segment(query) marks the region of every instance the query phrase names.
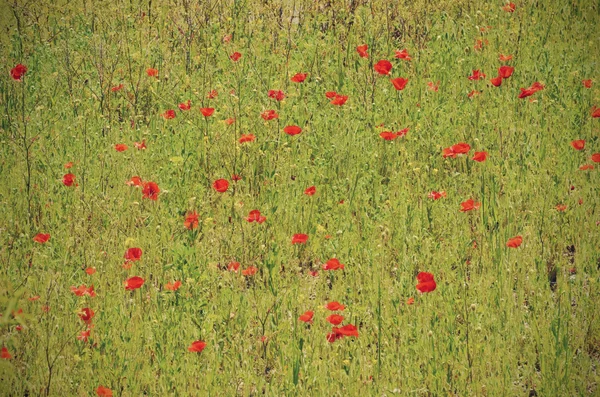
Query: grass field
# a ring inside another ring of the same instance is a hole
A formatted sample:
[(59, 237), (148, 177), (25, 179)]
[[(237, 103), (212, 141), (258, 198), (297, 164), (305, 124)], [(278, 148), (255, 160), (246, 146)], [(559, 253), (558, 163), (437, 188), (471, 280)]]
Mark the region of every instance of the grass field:
[(515, 3), (469, 1), (297, 0), (288, 1), (200, 0), (0, 1), (0, 52), (5, 62), (0, 78), (0, 346), (0, 396), (597, 396), (600, 391), (600, 210), (600, 75), (600, 4), (587, 0), (520, 1)]

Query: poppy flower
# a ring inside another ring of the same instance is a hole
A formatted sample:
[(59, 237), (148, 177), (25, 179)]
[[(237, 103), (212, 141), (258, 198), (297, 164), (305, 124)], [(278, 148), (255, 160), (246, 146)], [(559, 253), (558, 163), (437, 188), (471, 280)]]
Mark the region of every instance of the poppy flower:
[(171, 110), (166, 110), (161, 116), (167, 120), (170, 120), (175, 118), (176, 116), (176, 114), (174, 110), (170, 109)]
[(26, 74), (27, 70), (26, 66), (22, 64), (18, 64), (13, 68), (11, 69), (10, 73), (12, 78), (16, 81), (22, 81), (22, 77)]
[(96, 270), (96, 268), (94, 267), (89, 267), (85, 269), (86, 274), (91, 275), (95, 274)]
[(435, 191), (433, 191), (428, 194), (428, 198), (435, 200), (437, 200), (443, 197), (447, 197), (447, 196), (445, 191), (439, 191), (441, 192)]
[(473, 98), (474, 96), (482, 94), (481, 93), (481, 92), (476, 90), (472, 90), (472, 91), (467, 94), (467, 95), (469, 98)]
[(312, 323), (313, 321), (314, 312), (312, 311), (306, 311), (305, 313), (300, 316), (299, 315), (299, 320), (306, 323)]
[(158, 185), (154, 182), (148, 181), (150, 182), (145, 182), (143, 185), (143, 189), (142, 191), (143, 197), (153, 200), (157, 200), (158, 198), (158, 194), (160, 193), (160, 189)]
[(304, 194), (310, 196), (314, 195), (316, 192), (316, 187), (314, 186), (312, 186), (305, 189)]
[(367, 44), (363, 44), (365, 45), (360, 45), (356, 47), (356, 51), (357, 51), (360, 57), (364, 58), (368, 58), (368, 52), (367, 54), (368, 46)]
[(394, 140), (399, 137), (396, 134), (390, 131), (384, 131), (380, 133), (379, 136), (385, 140), (389, 141)]
[(344, 105), (347, 101), (348, 100), (348, 96), (336, 94), (332, 101), (330, 103), (334, 105), (340, 106)]
[(128, 261), (137, 261), (141, 260), (142, 255), (142, 251), (141, 248), (130, 248), (125, 252), (124, 257), (124, 259)]
[(231, 261), (227, 268), (229, 272), (230, 271), (237, 272), (240, 266), (240, 264), (239, 262)]
[(437, 83), (429, 82), (427, 84), (429, 88), (429, 90), (436, 92), (438, 91), (440, 82), (438, 79)]
[[(85, 342), (87, 342), (89, 337), (90, 337), (91, 331), (90, 329), (86, 329), (88, 330), (81, 331), (79, 335), (77, 337), (78, 340)], [(97, 395), (101, 396), (105, 395), (112, 396), (112, 391), (111, 394), (99, 394)]]
[(395, 89), (399, 91), (404, 90), (409, 80), (401, 77), (397, 77), (399, 78), (390, 79), (390, 80), (393, 85)]
[(562, 212), (563, 212), (567, 209), (567, 205), (563, 204), (557, 204), (556, 207), (555, 207), (557, 211)]
[(333, 314), (326, 318), (326, 322), (327, 321), (333, 325), (337, 325), (341, 324), (344, 319), (343, 315)]
[(114, 148), (115, 148), (116, 151), (121, 152), (122, 152), (128, 149), (128, 146), (125, 144), (116, 144)]
[(473, 158), (473, 160), (479, 162), (483, 162), (487, 159), (488, 153), (484, 151), (480, 152), (475, 152)]
[(94, 311), (91, 309), (86, 307), (81, 310), (78, 314), (78, 315), (82, 321), (89, 325), (90, 324), (92, 319), (95, 315)]
[(173, 283), (168, 282), (170, 283), (165, 284), (165, 289), (168, 290), (173, 291), (177, 291), (180, 287), (182, 283), (178, 280)]
[(506, 246), (510, 248), (518, 248), (522, 243), (523, 239), (521, 236), (517, 236), (512, 238), (511, 238), (507, 241)]
[(580, 165), (579, 169), (584, 171), (586, 170), (590, 170), (594, 169), (594, 166), (590, 164), (585, 164), (581, 166)]
[(334, 327), (336, 333), (345, 336), (349, 336), (358, 337), (359, 335), (356, 326), (352, 325), (353, 324), (349, 324), (342, 327), (335, 329)]
[(134, 290), (139, 288), (143, 285), (145, 280), (143, 278), (136, 276), (130, 278), (125, 281), (125, 289), (128, 290)]
[(584, 149), (585, 145), (585, 140), (573, 140), (571, 143), (571, 145), (574, 149), (579, 151)]
[(509, 3), (503, 6), (502, 8), (505, 12), (512, 13), (516, 10), (516, 6), (514, 3), (510, 2)]
[(217, 90), (214, 89), (208, 92), (206, 97), (209, 99), (215, 99), (218, 95), (218, 94)]
[(142, 179), (138, 176), (133, 176), (130, 181), (128, 181), (125, 183), (129, 186), (133, 186), (138, 187), (143, 185), (143, 183)]
[(342, 271), (345, 267), (345, 265), (340, 263), (339, 259), (333, 258), (326, 262), (327, 263), (322, 266), (323, 270), (337, 270), (342, 269)]
[(251, 210), (246, 220), (250, 223), (255, 222), (255, 221), (260, 224), (261, 224), (266, 221), (266, 217), (262, 216), (259, 210)]
[(593, 118), (600, 118), (600, 108), (593, 107), (592, 110), (592, 114), (591, 114)]
[(304, 234), (294, 234), (292, 238), (292, 244), (302, 244), (306, 243), (309, 237), (308, 235)]
[(191, 108), (191, 100), (187, 100), (187, 102), (180, 103), (178, 106), (180, 110), (185, 111), (190, 110)]
[(279, 90), (269, 90), (268, 93), (268, 97), (274, 99), (278, 101), (282, 101), (285, 97), (285, 95), (283, 91)]
[(592, 80), (590, 79), (586, 79), (588, 80), (582, 80), (582, 83), (585, 88), (591, 88), (593, 84)]
[(466, 212), (479, 209), (482, 203), (476, 202), (472, 199), (469, 199), (461, 203), (461, 212)]
[(204, 117), (211, 117), (209, 116), (213, 115), (215, 109), (213, 108), (200, 108), (200, 111)]
[(239, 175), (235, 174), (233, 174), (231, 178), (234, 182), (240, 181), (243, 178)]
[(293, 125), (288, 126), (284, 127), (283, 131), (287, 134), (291, 136), (297, 135), (301, 133), (302, 131), (302, 130), (299, 126)]
[(111, 88), (111, 92), (117, 92), (121, 90), (124, 86), (123, 84), (120, 84)]
[(332, 301), (334, 302), (330, 302), (324, 307), (327, 309), (331, 311), (343, 311), (345, 308), (345, 306), (336, 301)]
[(64, 164), (64, 168), (66, 169), (69, 169), (73, 167), (73, 162), (68, 162)]
[(148, 68), (146, 71), (147, 75), (150, 77), (158, 77), (158, 70), (153, 68)]
[(139, 150), (143, 150), (147, 149), (147, 148), (146, 144), (145, 139), (141, 142), (134, 142), (134, 146)]
[(407, 300), (406, 304), (409, 305), (410, 305), (414, 304), (414, 300), (415, 301), (413, 297), (411, 297)]
[(0, 352), (0, 357), (3, 359), (7, 359), (7, 360), (12, 358), (12, 356), (9, 352), (7, 348), (4, 346), (3, 346)]
[(74, 183), (75, 179), (75, 175), (68, 173), (63, 176), (63, 180), (62, 181), (65, 186), (71, 187)]
[(507, 55), (499, 54), (499, 59), (502, 63), (503, 62), (509, 61), (513, 59), (513, 56), (511, 55)]
[(503, 78), (504, 79), (510, 78), (512, 75), (514, 71), (514, 67), (508, 66), (505, 65), (500, 67), (498, 73), (499, 71), (499, 76)]
[(186, 216), (184, 223), (184, 227), (188, 229), (188, 230), (192, 230), (198, 227), (199, 223), (199, 216), (196, 211), (189, 213)]
[(335, 96), (338, 94), (334, 91), (327, 91), (325, 94), (326, 98), (330, 99), (335, 98)]
[(255, 141), (255, 135), (251, 134), (242, 134), (242, 135), (239, 139), (239, 143), (242, 144), (242, 143), (251, 142)]
[(279, 116), (275, 110), (266, 110), (261, 113), (261, 117), (266, 121), (272, 120), (273, 119), (277, 119)]
[(222, 193), (226, 192), (229, 186), (229, 182), (227, 180), (223, 179), (219, 179), (215, 181), (214, 181), (212, 187), (218, 192)]
[(202, 352), (205, 348), (207, 344), (204, 341), (198, 340), (196, 341), (195, 341), (188, 347), (188, 351), (192, 352), (196, 352), (198, 353)]
[(70, 289), (76, 296), (83, 296), (87, 295), (91, 297), (95, 297), (96, 295), (95, 290), (94, 292), (94, 287), (92, 284), (89, 288), (84, 285), (81, 285), (78, 287), (71, 286)]
[(388, 75), (390, 72), (392, 68), (392, 63), (386, 60), (380, 60), (374, 65), (374, 69), (378, 74), (383, 75)]
[(537, 92), (543, 90), (545, 86), (538, 82), (534, 82), (529, 88), (520, 88), (521, 92), (518, 97), (519, 99), (525, 98), (531, 96)]
[(468, 79), (473, 81), (485, 79), (486, 75), (479, 70), (473, 70), (472, 73), (472, 75), (468, 77)]
[(600, 153), (594, 153), (591, 157), (591, 159), (593, 162), (600, 163)]
[(485, 45), (487, 45), (489, 44), (488, 40), (476, 39), (475, 43), (473, 48), (474, 48), (475, 51), (481, 51), (483, 48), (485, 43)]
[(456, 144), (448, 148), (443, 149), (443, 150), (442, 154), (444, 158), (450, 157), (455, 159), (458, 154), (467, 154), (470, 150), (470, 145), (466, 143), (462, 142), (457, 144)]
[(113, 393), (111, 389), (108, 388), (103, 386), (99, 386), (96, 390), (96, 392), (97, 396), (102, 397), (113, 397)]
[(238, 52), (235, 52), (230, 55), (230, 59), (236, 62), (242, 57), (242, 54)]
[(318, 271), (316, 270), (312, 270), (308, 272), (310, 273), (309, 274), (313, 277), (318, 277)]
[(420, 272), (417, 276), (418, 283), (415, 288), (422, 293), (426, 293), (431, 292), (435, 290), (437, 286), (432, 273), (424, 272)]
[(404, 60), (409, 61), (412, 59), (407, 50), (408, 49), (404, 49), (402, 50), (396, 50), (395, 53), (395, 58)]
[(242, 275), (245, 276), (252, 276), (256, 274), (258, 270), (256, 267), (252, 266), (251, 266), (243, 270), (242, 271)]
[(50, 239), (51, 235), (49, 234), (38, 233), (32, 240), (38, 243), (43, 244), (47, 242)]
[(497, 77), (490, 79), (491, 84), (497, 87), (501, 86), (502, 82), (502, 76), (497, 76)]
[(298, 73), (293, 76), (292, 76), (290, 80), (293, 82), (297, 83), (301, 83), (304, 82), (307, 76), (307, 74), (305, 73)]

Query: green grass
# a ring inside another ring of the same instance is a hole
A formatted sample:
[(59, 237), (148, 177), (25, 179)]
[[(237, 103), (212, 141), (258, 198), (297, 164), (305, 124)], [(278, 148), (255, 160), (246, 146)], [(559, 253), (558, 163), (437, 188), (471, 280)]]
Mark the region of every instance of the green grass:
[[(0, 147), (0, 342), (13, 357), (0, 360), (0, 395), (93, 396), (101, 384), (118, 396), (165, 395), (197, 396), (262, 395), (335, 396), (357, 395), (490, 396), (546, 396), (597, 395), (599, 382), (600, 322), (597, 312), (600, 266), (599, 165), (589, 159), (600, 150), (600, 121), (591, 117), (592, 106), (599, 105), (598, 4), (586, 0), (518, 1), (514, 14), (502, 11), (502, 2), (447, 1), (441, 2), (331, 1), (260, 2), (240, 1), (129, 1), (97, 2), (60, 0), (27, 4), (0, 3), (0, 52), (5, 60), (0, 79), (1, 130)], [(360, 335), (329, 342), (326, 302), (346, 304), (344, 324), (355, 324)], [(400, 93), (372, 68), (382, 58), (394, 63), (390, 76), (410, 79)], [(143, 198), (141, 189), (125, 185), (134, 176), (157, 183), (161, 190), (157, 202)], [(415, 288), (420, 271), (434, 273), (437, 289), (421, 295)], [(96, 313), (88, 342), (76, 338), (87, 327), (77, 314), (87, 306)], [(442, 149), (462, 141), (471, 144), (469, 155), (443, 159)], [(513, 75), (496, 88), (488, 81), (504, 63), (516, 67)], [(226, 271), (231, 260), (259, 268), (254, 277)], [(122, 268), (127, 248), (140, 247), (144, 256), (129, 269)], [(518, 99), (519, 91), (539, 80), (546, 88), (529, 98)], [(13, 81), (8, 71), (20, 62), (29, 68), (22, 82)], [(70, 286), (95, 285), (96, 297), (77, 297)], [(184, 227), (185, 215), (193, 210), (199, 214), (199, 227), (191, 232)], [(329, 104), (326, 90), (350, 96), (342, 107)], [(125, 291), (124, 281), (134, 275), (146, 279), (141, 289)], [(378, 133), (411, 128), (405, 137), (385, 142)], [(346, 269), (326, 272), (320, 266), (335, 256)], [(221, 177), (231, 182), (227, 193), (216, 193), (211, 184)], [(482, 203), (478, 210), (462, 213), (460, 203), (470, 198)], [(249, 223), (245, 218), (256, 208), (267, 218), (265, 224)], [(523, 244), (515, 250), (505, 246), (508, 238), (523, 235)], [(266, 95), (272, 89), (285, 91), (286, 98), (278, 103)], [(306, 245), (290, 244), (296, 232), (310, 235)], [(413, 59), (409, 62), (394, 58), (395, 51), (407, 48)], [(265, 122), (259, 113), (275, 108), (280, 118)], [(200, 354), (187, 351), (196, 339), (208, 344)], [(297, 318), (308, 310), (316, 312), (310, 327)], [(289, 137), (282, 128), (295, 123), (304, 131)], [(471, 160), (475, 150), (489, 152), (483, 164)], [(73, 172), (78, 186), (63, 186), (62, 177)], [(359, 57), (355, 46), (368, 43), (369, 59)], [(179, 279), (183, 284), (177, 292), (166, 291), (164, 285)], [(488, 78), (474, 82), (466, 78), (480, 68)], [(36, 233), (51, 233), (47, 244), (33, 242)], [(309, 75), (300, 85), (289, 79), (299, 71)], [(256, 134), (255, 142), (238, 144), (241, 134)], [(198, 108), (215, 107), (214, 116), (204, 119)], [(584, 138), (585, 150), (575, 151), (569, 142)], [(444, 190), (448, 197), (432, 201), (428, 193)], [(190, 98), (193, 108), (185, 113), (176, 107)], [(160, 117), (168, 108), (177, 111), (175, 120)], [(427, 82), (440, 80), (438, 92), (429, 91)], [(511, 62), (499, 62), (499, 53), (515, 56)], [(159, 70), (158, 79), (145, 74), (150, 66)], [(314, 197), (302, 194), (311, 185), (317, 186)], [(236, 50), (243, 55), (237, 63), (228, 58)], [(148, 149), (138, 151), (133, 144), (144, 140)], [(473, 49), (478, 38), (486, 43), (480, 52)], [(582, 86), (583, 78), (595, 81), (590, 90)], [(122, 153), (113, 148), (120, 142), (130, 147)], [(594, 170), (578, 170), (582, 164), (596, 164)], [(213, 88), (219, 97), (206, 99)], [(468, 99), (472, 89), (483, 93)]]

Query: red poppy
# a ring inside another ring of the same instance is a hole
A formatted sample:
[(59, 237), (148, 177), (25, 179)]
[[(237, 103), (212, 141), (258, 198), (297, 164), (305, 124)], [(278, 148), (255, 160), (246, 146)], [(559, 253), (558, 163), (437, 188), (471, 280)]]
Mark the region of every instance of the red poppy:
[(458, 154), (467, 154), (470, 150), (470, 145), (466, 143), (462, 142), (457, 144), (456, 144), (448, 148), (443, 149), (443, 153), (442, 154), (444, 158), (450, 157), (455, 159)]
[(238, 52), (235, 52), (230, 55), (230, 59), (236, 62), (242, 57), (242, 54)]
[(407, 50), (408, 49), (404, 49), (402, 50), (396, 50), (395, 53), (395, 58), (404, 60), (409, 61), (412, 59)]
[(266, 217), (262, 216), (259, 210), (251, 210), (246, 220), (251, 223), (254, 222), (261, 224), (266, 221)]
[(240, 266), (240, 264), (239, 262), (231, 261), (227, 268), (230, 271), (237, 272)]
[(563, 212), (567, 209), (567, 205), (563, 204), (557, 204), (556, 207), (555, 207), (557, 211), (562, 212)]
[(333, 325), (337, 325), (341, 324), (344, 319), (343, 315), (333, 314), (326, 318), (326, 322), (327, 321)]
[(325, 94), (326, 98), (330, 99), (335, 98), (335, 96), (338, 94), (334, 91), (327, 91)]
[(438, 79), (437, 83), (429, 82), (427, 84), (429, 88), (429, 90), (436, 92), (438, 91), (440, 82)]
[(118, 86), (115, 86), (111, 88), (111, 92), (117, 92), (121, 90), (124, 86), (123, 84), (119, 84)]
[(468, 77), (468, 79), (473, 81), (485, 79), (486, 75), (479, 70), (473, 70), (472, 73), (472, 75)]
[(334, 329), (336, 333), (345, 336), (349, 336), (358, 337), (359, 335), (356, 326), (352, 325), (351, 323), (340, 328), (334, 328)]
[(251, 142), (255, 141), (255, 135), (251, 134), (241, 134), (243, 135), (239, 138), (239, 142), (240, 144), (242, 143)]
[(600, 163), (600, 153), (594, 153), (593, 155), (592, 153), (591, 160), (596, 163)]
[(334, 302), (330, 302), (324, 307), (327, 309), (331, 311), (343, 311), (345, 308), (345, 306), (336, 301), (332, 301)]
[(574, 149), (579, 151), (584, 149), (585, 145), (585, 140), (573, 140), (571, 143), (571, 145)]
[(81, 310), (78, 314), (81, 320), (85, 322), (86, 324), (90, 325), (92, 319), (95, 315), (94, 311), (91, 309), (86, 307)]
[(345, 265), (340, 263), (339, 259), (333, 258), (325, 263), (322, 267), (323, 270), (337, 270), (342, 269), (342, 271), (345, 267)]
[(420, 272), (417, 276), (418, 283), (415, 288), (422, 293), (426, 293), (431, 292), (435, 290), (437, 286), (432, 273), (424, 272)]
[(513, 56), (511, 55), (507, 55), (499, 54), (499, 59), (502, 63), (503, 62), (509, 61), (513, 59)]
[(302, 131), (302, 130), (299, 126), (293, 125), (288, 126), (284, 127), (283, 131), (287, 134), (291, 136), (297, 135), (301, 133)]
[(0, 357), (3, 359), (7, 359), (7, 360), (12, 358), (12, 356), (9, 352), (7, 348), (4, 346), (3, 346), (0, 352)]
[(482, 203), (476, 202), (472, 199), (469, 199), (461, 203), (461, 212), (466, 212), (479, 209)]
[(299, 317), (299, 320), (306, 323), (312, 323), (313, 321), (314, 312), (312, 311), (307, 311)]
[(154, 182), (149, 181), (144, 183), (142, 193), (143, 193), (143, 197), (153, 200), (157, 200), (160, 189), (158, 185)]
[(592, 110), (592, 114), (591, 114), (593, 118), (600, 118), (600, 108), (593, 107)]
[(466, 95), (470, 98), (473, 98), (474, 96), (479, 95), (482, 93), (476, 90), (472, 90), (469, 94)]
[(512, 75), (514, 71), (514, 67), (508, 66), (501, 66), (499, 69), (499, 76), (503, 78), (503, 79), (510, 78)]
[(266, 110), (261, 113), (261, 117), (266, 121), (267, 121), (278, 118), (279, 116), (275, 110)]
[(231, 178), (234, 182), (240, 181), (243, 178), (239, 175), (235, 174), (233, 174)]
[[(80, 333), (77, 337), (78, 340), (85, 342), (87, 342), (89, 337), (90, 337), (91, 331), (92, 330), (88, 329), (86, 330), (80, 332)], [(112, 394), (97, 394), (100, 395), (107, 395), (112, 396)]]
[(226, 192), (229, 186), (229, 182), (227, 180), (223, 179), (219, 179), (215, 181), (214, 181), (212, 187), (218, 192), (222, 193)]
[(63, 176), (63, 180), (62, 181), (65, 186), (71, 187), (74, 183), (75, 179), (75, 175), (68, 173)]
[(134, 142), (134, 146), (139, 150), (145, 150), (147, 148), (146, 144), (145, 139), (141, 142)]
[(475, 152), (473, 158), (473, 160), (479, 162), (483, 162), (487, 159), (488, 153), (484, 151), (480, 152)]
[(585, 88), (591, 88), (593, 84), (592, 80), (590, 79), (586, 79), (588, 80), (582, 80), (582, 83)]
[(404, 90), (409, 80), (401, 77), (397, 77), (399, 78), (390, 79), (395, 89), (399, 91)]
[(285, 97), (285, 95), (283, 91), (279, 90), (269, 90), (268, 93), (268, 97), (274, 99), (278, 101), (282, 101)]
[(304, 234), (294, 234), (292, 238), (292, 244), (302, 244), (306, 243), (309, 237), (308, 235)]
[(336, 94), (332, 101), (330, 103), (334, 105), (340, 106), (344, 105), (347, 101), (348, 100), (348, 96)]
[(50, 238), (52, 236), (49, 234), (38, 233), (33, 239), (36, 242), (42, 244), (46, 243)]
[(188, 347), (188, 351), (192, 352), (196, 352), (198, 353), (202, 352), (205, 348), (207, 344), (204, 341), (198, 340), (196, 341), (195, 341)]
[(217, 90), (213, 89), (207, 93), (207, 98), (210, 99), (215, 99), (218, 95), (218, 94)]
[(191, 100), (187, 100), (187, 102), (180, 103), (178, 106), (180, 110), (185, 111), (190, 110), (191, 108)]
[(256, 274), (258, 270), (256, 267), (252, 266), (251, 266), (243, 270), (242, 271), (242, 275), (245, 276), (252, 276)]
[(94, 267), (89, 267), (85, 269), (86, 274), (91, 275), (95, 274), (96, 270), (96, 268)]
[(363, 44), (365, 45), (360, 45), (356, 47), (356, 51), (357, 51), (360, 57), (364, 58), (368, 58), (368, 52), (367, 54), (368, 46), (367, 44)]
[(520, 88), (521, 92), (518, 97), (519, 99), (525, 98), (531, 96), (537, 92), (543, 90), (545, 86), (538, 82), (534, 82), (529, 88)]
[(158, 77), (158, 70), (153, 68), (148, 68), (146, 71), (148, 76), (151, 77)]
[(402, 137), (406, 135), (409, 131), (409, 127), (407, 127), (397, 132), (396, 131), (396, 135), (399, 137)]
[(173, 291), (177, 291), (180, 287), (182, 283), (178, 280), (173, 283), (168, 282), (170, 283), (165, 284), (165, 289), (168, 290)]
[(506, 12), (512, 13), (516, 10), (516, 6), (514, 3), (510, 2), (508, 4), (504, 5), (502, 9)]
[(125, 144), (116, 144), (114, 148), (115, 148), (116, 151), (121, 152), (122, 152), (128, 149), (128, 146)]
[(410, 305), (414, 304), (414, 300), (415, 301), (413, 297), (411, 297), (407, 300), (406, 304), (409, 305)]
[(133, 247), (135, 248), (130, 248), (126, 251), (124, 255), (124, 259), (127, 261), (137, 261), (141, 260), (142, 254), (142, 250), (141, 248), (137, 248)]
[(95, 297), (96, 295), (95, 290), (94, 292), (94, 287), (92, 284), (89, 288), (84, 285), (81, 285), (78, 287), (71, 286), (70, 289), (76, 296), (83, 296), (87, 295), (91, 297)]
[(310, 196), (314, 195), (316, 192), (316, 187), (314, 186), (312, 186), (305, 189), (304, 194)]
[(187, 214), (184, 223), (184, 227), (188, 229), (188, 230), (192, 230), (198, 227), (199, 223), (199, 216), (196, 211)]
[(108, 388), (103, 386), (99, 386), (96, 390), (97, 396), (102, 397), (113, 397), (113, 393), (111, 389)]
[(584, 171), (586, 170), (590, 170), (594, 169), (594, 166), (590, 164), (585, 164), (581, 166), (580, 165), (579, 169)]
[(213, 108), (200, 108), (200, 111), (204, 117), (211, 117), (209, 116), (213, 115), (215, 109)]
[(379, 136), (385, 140), (390, 141), (395, 139), (398, 138), (398, 135), (393, 132), (389, 131), (384, 131), (380, 133)]
[(296, 83), (300, 83), (304, 82), (307, 76), (307, 74), (305, 73), (297, 73), (290, 79), (291, 81)]
[(10, 73), (12, 78), (17, 81), (22, 81), (22, 77), (26, 74), (27, 70), (26, 66), (22, 64), (18, 64), (13, 68), (11, 69)]
[(392, 68), (392, 63), (386, 60), (380, 60), (374, 65), (374, 69), (378, 74), (383, 75), (388, 75), (390, 72)]
[(502, 76), (498, 76), (496, 77), (491, 79), (490, 81), (492, 84), (493, 85), (497, 87), (501, 86), (502, 82)]
[(69, 169), (73, 167), (73, 162), (68, 162), (64, 164), (64, 168), (66, 169)]
[(139, 288), (143, 285), (145, 280), (143, 278), (136, 276), (135, 276), (126, 280), (125, 285), (125, 289), (128, 290), (134, 290)]
[(510, 248), (517, 248), (521, 245), (523, 240), (522, 236), (517, 236), (512, 238), (511, 238), (507, 241), (506, 246)]
[(142, 179), (138, 176), (133, 176), (130, 181), (128, 181), (125, 183), (129, 186), (133, 186), (138, 187), (143, 185), (143, 183)]
[(433, 191), (428, 194), (428, 198), (435, 200), (437, 200), (443, 197), (447, 197), (447, 196), (445, 191), (439, 191), (441, 192), (435, 191)]
[(161, 116), (167, 120), (174, 119), (176, 116), (176, 114), (174, 110), (170, 109), (171, 110), (166, 110)]

